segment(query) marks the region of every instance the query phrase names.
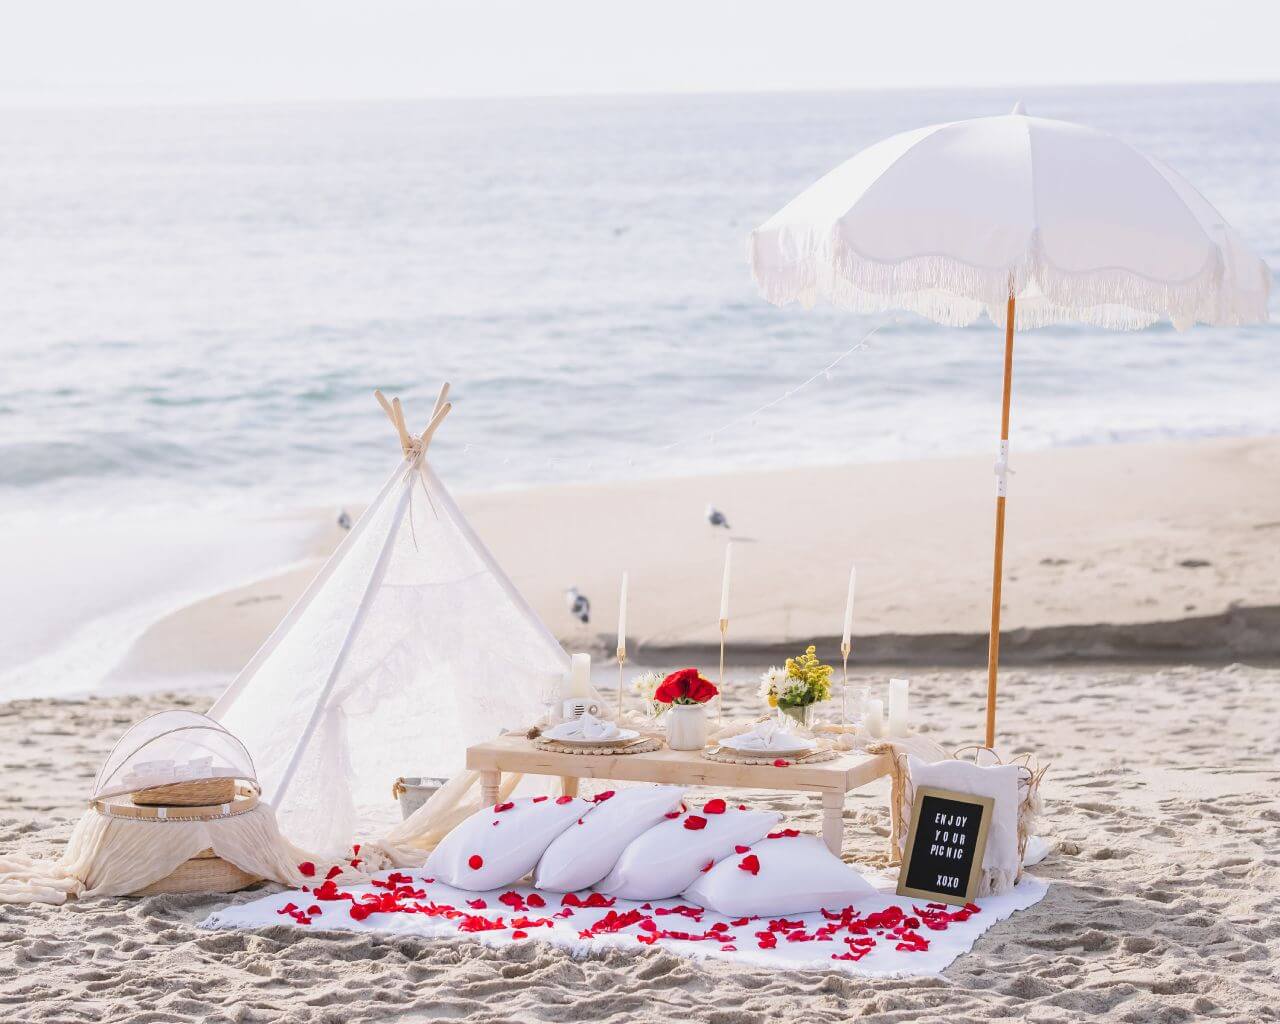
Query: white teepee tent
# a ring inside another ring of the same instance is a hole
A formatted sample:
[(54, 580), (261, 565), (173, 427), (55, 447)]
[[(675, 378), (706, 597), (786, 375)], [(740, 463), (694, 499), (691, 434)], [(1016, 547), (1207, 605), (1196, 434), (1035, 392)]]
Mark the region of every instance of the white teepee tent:
[(426, 459), (431, 437), (450, 409), (445, 383), (426, 431), (418, 438), (408, 433), (399, 404), (377, 395), (398, 433), (405, 457), (307, 591), (209, 712), (244, 743), (255, 761), (266, 799), (275, 807), (283, 834), (300, 846), (337, 857), (360, 831), (369, 829), (372, 808), (390, 809), (392, 781), (404, 773), (454, 776), (456, 781), (391, 834), (387, 847), (424, 846), (453, 823), (466, 800), (470, 779), (462, 774), (465, 748), (506, 728), (522, 728), (537, 720), (546, 679), (565, 675), (569, 659), (472, 530)]

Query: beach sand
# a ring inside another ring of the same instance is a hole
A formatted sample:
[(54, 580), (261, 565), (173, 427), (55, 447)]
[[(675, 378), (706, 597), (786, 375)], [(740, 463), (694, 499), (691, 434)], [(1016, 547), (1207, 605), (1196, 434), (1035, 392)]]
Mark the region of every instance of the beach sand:
[[(771, 973), (685, 959), (661, 952), (582, 959), (533, 943), (497, 952), (466, 941), (422, 941), (276, 927), (262, 932), (202, 932), (194, 925), (215, 907), (255, 898), (261, 888), (229, 897), (183, 896), (96, 900), (64, 907), (0, 907), (0, 1020), (56, 1022), (403, 1022), (442, 1018), (475, 1021), (686, 1021), (727, 1024), (803, 1021), (958, 1022), (991, 1020), (1168, 1022), (1209, 1020), (1245, 1023), (1280, 1019), (1280, 984), (1273, 969), (1280, 955), (1280, 669), (1231, 667), (1095, 667), (1013, 669), (1004, 675), (1000, 721), (1011, 750), (1030, 750), (1052, 766), (1045, 784), (1046, 834), (1055, 850), (1034, 872), (1053, 882), (1045, 902), (995, 927), (941, 977), (873, 982), (826, 973)], [(76, 701), (23, 701), (0, 706), (0, 740), (6, 784), (0, 796), (0, 847), (56, 855), (106, 750), (130, 721), (176, 702), (202, 708), (208, 697), (157, 694)], [(981, 671), (911, 671), (919, 725), (950, 746), (971, 742), (981, 726)], [(845, 812), (846, 853), (854, 862), (883, 867), (888, 820), (886, 785), (851, 796)], [(818, 809), (811, 798), (755, 792), (750, 801), (779, 809), (805, 829), (818, 832)], [(755, 683), (740, 674), (730, 692), (739, 703), (749, 698)]]
[[(46, 907), (0, 907), (0, 1020), (169, 1022), (612, 1021), (688, 1020), (716, 1024), (801, 1021), (1080, 1021), (1280, 1020), (1280, 799), (1280, 543), (1280, 438), (1074, 449), (1015, 455), (1010, 502), (1000, 740), (1007, 753), (1030, 751), (1052, 765), (1045, 786), (1051, 856), (1034, 871), (1054, 883), (1044, 903), (994, 928), (941, 978), (869, 982), (833, 974), (773, 974), (655, 952), (580, 960), (532, 943), (498, 953), (464, 941), (424, 941), (276, 928), (256, 933), (204, 933), (194, 926), (215, 907), (256, 897), (162, 896)], [(464, 495), (460, 503), (522, 591), (570, 648), (612, 649), (619, 572), (631, 571), (632, 658), (643, 664), (712, 663), (725, 532), (713, 531), (701, 517), (709, 501), (729, 514), (735, 546), (730, 635), (730, 663), (751, 666), (815, 637), (833, 657), (850, 561), (860, 565), (852, 679), (881, 685), (890, 673), (909, 676), (919, 725), (954, 748), (980, 738), (985, 684), (985, 658), (993, 489), (990, 462), (973, 458)], [(0, 848), (58, 854), (107, 749), (132, 721), (175, 703), (205, 709), (214, 693), (112, 695), (110, 686), (231, 677), (287, 609), (342, 533), (317, 516), (324, 535), (311, 565), (175, 610), (143, 635), (100, 695), (86, 700), (29, 700), (0, 705)], [(845, 818), (847, 857), (872, 868), (886, 866), (887, 783), (850, 796)], [(817, 833), (819, 808), (807, 797), (760, 793), (748, 795)], [(591, 626), (576, 629), (564, 608), (562, 589), (574, 583), (594, 599)], [(754, 673), (731, 669), (730, 707), (752, 710)]]
[[(620, 573), (630, 571), (629, 652), (633, 659), (662, 664), (706, 654), (719, 638), (717, 622), (725, 541), (735, 538), (729, 638), (731, 657), (768, 659), (809, 640), (838, 644), (850, 563), (858, 562), (855, 663), (984, 664), (991, 581), (994, 481), (990, 460), (971, 457), (592, 485), (580, 485), (458, 496), (467, 518), (541, 617), (569, 647), (613, 655)], [(1006, 663), (1072, 659), (1207, 660), (1280, 655), (1280, 438), (1261, 438), (1059, 449), (1014, 455), (1008, 515), (1002, 653)], [(151, 684), (176, 676), (234, 675), (317, 571), (318, 559), (306, 567), (224, 593), (176, 611), (147, 630), (112, 676)], [(563, 591), (574, 584), (592, 599), (592, 622), (582, 627), (568, 615)], [(727, 513), (732, 530), (713, 530), (703, 516), (709, 502)], [(342, 532), (323, 522), (321, 551), (336, 543)]]

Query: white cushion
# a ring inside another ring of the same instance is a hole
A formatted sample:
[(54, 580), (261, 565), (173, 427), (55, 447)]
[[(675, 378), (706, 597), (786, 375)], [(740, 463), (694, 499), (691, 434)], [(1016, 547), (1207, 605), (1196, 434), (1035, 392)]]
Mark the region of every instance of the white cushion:
[(695, 881), (682, 893), (685, 900), (723, 915), (735, 917), (803, 914), (824, 908), (836, 910), (877, 891), (856, 871), (830, 852), (823, 841), (814, 836), (801, 834), (762, 839), (747, 850), (737, 850)]
[(704, 869), (734, 852), (735, 846), (754, 844), (780, 822), (780, 814), (744, 810), (735, 805), (725, 806), (724, 800), (714, 800), (688, 813), (663, 821), (637, 837), (624, 849), (612, 871), (595, 888), (605, 894), (632, 900), (666, 899), (675, 896), (691, 885)]
[(666, 814), (677, 809), (685, 792), (683, 787), (653, 785), (620, 790), (603, 800), (597, 797), (593, 810), (561, 833), (546, 850), (538, 864), (534, 883), (537, 888), (559, 892), (568, 892), (589, 888), (607, 875), (626, 846), (636, 837), (664, 820)]
[(981, 766), (962, 760), (950, 759), (928, 764), (913, 755), (908, 757), (908, 771), (913, 788), (924, 786), (945, 789), (965, 794), (990, 797), (995, 801), (982, 863), (982, 869), (1015, 875), (1019, 868), (1018, 840), (1019, 782), (1024, 770), (1017, 764)]
[(439, 881), (464, 890), (483, 891), (512, 885), (532, 871), (551, 842), (593, 807), (592, 803), (576, 798), (541, 797), (513, 801), (483, 808), (469, 817), (449, 832), (427, 859), (424, 870)]

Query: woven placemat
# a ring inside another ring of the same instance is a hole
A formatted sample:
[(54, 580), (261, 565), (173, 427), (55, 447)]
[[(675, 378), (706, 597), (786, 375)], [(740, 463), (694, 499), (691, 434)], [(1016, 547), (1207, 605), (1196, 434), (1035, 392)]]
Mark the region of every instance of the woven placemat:
[[(769, 756), (751, 757), (740, 753), (730, 752), (723, 748), (713, 748), (703, 752), (704, 759), (722, 763), (757, 765), (772, 765), (777, 756)], [(802, 766), (829, 761), (836, 759), (840, 752), (832, 749), (820, 749), (810, 753), (801, 760), (783, 757), (790, 764), (798, 764)]]
[(566, 744), (538, 737), (531, 741), (536, 748), (551, 752), (590, 756), (621, 756), (656, 751), (664, 745), (664, 741), (655, 737), (648, 738), (642, 742), (638, 741), (629, 746), (583, 746)]

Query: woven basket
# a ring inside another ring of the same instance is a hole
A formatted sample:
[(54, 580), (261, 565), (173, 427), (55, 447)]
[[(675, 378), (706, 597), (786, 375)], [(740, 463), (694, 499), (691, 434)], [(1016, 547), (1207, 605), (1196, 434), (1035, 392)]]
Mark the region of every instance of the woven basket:
[(133, 804), (144, 806), (156, 806), (179, 807), (217, 805), (229, 803), (234, 799), (236, 791), (236, 780), (232, 778), (217, 778), (191, 780), (148, 788), (129, 794)]
[(247, 873), (235, 865), (215, 855), (212, 849), (207, 849), (181, 864), (172, 874), (130, 894), (136, 896), (170, 893), (231, 893), (262, 881), (261, 877)]

